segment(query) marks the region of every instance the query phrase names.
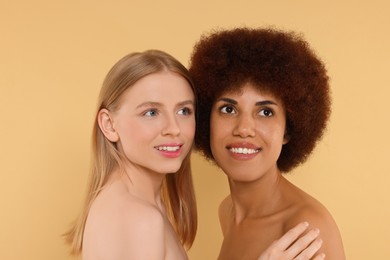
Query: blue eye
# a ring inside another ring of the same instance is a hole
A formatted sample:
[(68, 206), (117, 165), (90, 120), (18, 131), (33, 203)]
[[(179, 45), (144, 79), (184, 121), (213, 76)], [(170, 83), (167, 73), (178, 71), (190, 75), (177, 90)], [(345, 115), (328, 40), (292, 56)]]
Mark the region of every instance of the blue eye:
[(190, 115), (192, 114), (192, 110), (190, 108), (186, 107), (185, 107), (181, 109), (180, 109), (178, 113), (180, 115)]
[(153, 117), (158, 115), (158, 111), (155, 109), (151, 109), (147, 111), (142, 115), (149, 117)]
[(234, 114), (236, 113), (235, 109), (231, 106), (222, 106), (220, 109), (221, 112), (227, 114)]
[(273, 116), (273, 111), (270, 109), (262, 109), (259, 113), (260, 115), (265, 117), (269, 117)]

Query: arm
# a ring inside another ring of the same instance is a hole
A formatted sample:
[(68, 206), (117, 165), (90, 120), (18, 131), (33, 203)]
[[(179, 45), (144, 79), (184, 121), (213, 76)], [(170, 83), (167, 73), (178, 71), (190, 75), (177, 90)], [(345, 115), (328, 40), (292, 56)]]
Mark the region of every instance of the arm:
[(313, 206), (302, 209), (295, 216), (290, 219), (286, 226), (288, 228), (304, 220), (309, 222), (312, 226), (320, 229), (321, 233), (319, 237), (323, 242), (320, 253), (325, 253), (328, 259), (334, 259), (341, 260), (345, 259), (345, 255), (342, 241), (340, 233), (336, 224), (333, 218), (327, 210), (320, 204), (318, 204)]
[(90, 229), (89, 234), (85, 241), (85, 247), (83, 250), (83, 259), (99, 259), (106, 260), (129, 259), (155, 259), (153, 260), (165, 259), (165, 255), (164, 218), (158, 210), (150, 206), (139, 203), (131, 203), (130, 208), (128, 203), (122, 203), (115, 201), (110, 205), (95, 213), (90, 220)]
[(164, 219), (161, 213), (156, 209), (150, 207), (150, 208), (134, 212), (138, 216), (131, 221), (123, 220), (128, 222), (124, 231), (123, 240), (116, 241), (122, 245), (123, 254), (116, 259), (165, 259), (165, 241), (164, 230), (165, 228)]
[(289, 231), (278, 240), (277, 240), (270, 245), (265, 252), (264, 251), (258, 260), (279, 260), (283, 259), (287, 260), (294, 259), (307, 259), (320, 260), (325, 259), (325, 254), (320, 254), (313, 258), (314, 254), (318, 252), (322, 244), (322, 240), (318, 238), (319, 234), (319, 229), (314, 229), (309, 231), (305, 235), (301, 236), (308, 228), (308, 222), (304, 222), (297, 225)]

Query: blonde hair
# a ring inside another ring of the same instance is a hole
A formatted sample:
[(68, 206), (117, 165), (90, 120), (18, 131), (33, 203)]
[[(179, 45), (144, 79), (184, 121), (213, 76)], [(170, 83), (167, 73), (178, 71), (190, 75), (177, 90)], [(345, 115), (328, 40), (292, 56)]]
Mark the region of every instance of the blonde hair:
[[(180, 62), (168, 54), (164, 52), (156, 50), (150, 50), (143, 52), (129, 54), (118, 61), (111, 69), (108, 73), (103, 83), (98, 100), (98, 105), (97, 114), (102, 108), (115, 109), (123, 92), (133, 85), (139, 80), (147, 75), (165, 70), (177, 73), (186, 79), (189, 83), (194, 91), (193, 83), (187, 70)], [(72, 254), (77, 255), (82, 252), (83, 236), (86, 221), (91, 204), (105, 184), (111, 172), (116, 168), (123, 169), (122, 160), (122, 156), (117, 149), (115, 144), (106, 139), (99, 127), (96, 115), (92, 135), (92, 157), (90, 177), (88, 190), (85, 202), (80, 215), (68, 232), (64, 235), (68, 244), (70, 245)], [(177, 173), (167, 174), (163, 182), (161, 194), (169, 217), (183, 246), (190, 248), (194, 240), (197, 228), (197, 210), (192, 178), (190, 163), (190, 154), (188, 154), (183, 162), (181, 167)]]

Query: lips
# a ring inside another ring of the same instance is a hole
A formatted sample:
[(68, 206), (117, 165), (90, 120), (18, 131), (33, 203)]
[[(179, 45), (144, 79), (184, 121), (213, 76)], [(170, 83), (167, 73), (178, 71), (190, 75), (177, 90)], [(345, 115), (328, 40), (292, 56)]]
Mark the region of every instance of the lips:
[(228, 149), (233, 153), (240, 154), (252, 154), (257, 153), (261, 150), (257, 149), (253, 149), (247, 148), (238, 147), (240, 148), (232, 148)]
[(165, 157), (170, 158), (174, 158), (179, 157), (182, 151), (181, 147), (182, 149), (183, 144), (179, 144), (175, 143), (176, 144), (165, 144), (159, 145), (154, 147), (159, 153)]
[(163, 151), (174, 152), (180, 149), (182, 147), (179, 145), (175, 146), (156, 146), (155, 148), (160, 151)]
[(237, 143), (231, 144), (226, 147), (229, 151), (232, 156), (236, 159), (245, 160), (250, 159), (254, 157), (262, 150), (261, 147), (259, 147), (251, 143), (248, 143), (244, 142), (246, 143)]

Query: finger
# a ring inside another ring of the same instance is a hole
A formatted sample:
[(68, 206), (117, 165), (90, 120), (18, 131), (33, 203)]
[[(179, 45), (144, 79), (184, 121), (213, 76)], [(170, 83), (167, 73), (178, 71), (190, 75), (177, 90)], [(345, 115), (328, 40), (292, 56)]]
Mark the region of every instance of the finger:
[(309, 225), (307, 222), (303, 222), (293, 227), (295, 228), (290, 229), (286, 234), (282, 236), (279, 240), (275, 241), (273, 246), (277, 249), (281, 251), (283, 251), (289, 247), (297, 238), (305, 232)]
[[(312, 243), (295, 258), (298, 259), (302, 260), (307, 259), (312, 259), (312, 258), (318, 251), (321, 247), (323, 242), (322, 239), (318, 238)], [(315, 258), (313, 259), (318, 259), (316, 258), (322, 256), (322, 253)], [(324, 258), (317, 258), (319, 259), (323, 259)]]
[(316, 253), (321, 245), (318, 245), (318, 241), (312, 246), (314, 247), (310, 247), (313, 241), (318, 237), (320, 232), (319, 229), (314, 229), (312, 230), (311, 230), (306, 234), (300, 238), (293, 244), (292, 243), (291, 247), (286, 250), (286, 254), (290, 257), (294, 257), (305, 251), (306, 249), (310, 249), (309, 250), (305, 252), (309, 253), (314, 252), (310, 257)]

